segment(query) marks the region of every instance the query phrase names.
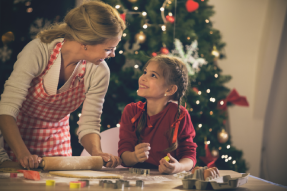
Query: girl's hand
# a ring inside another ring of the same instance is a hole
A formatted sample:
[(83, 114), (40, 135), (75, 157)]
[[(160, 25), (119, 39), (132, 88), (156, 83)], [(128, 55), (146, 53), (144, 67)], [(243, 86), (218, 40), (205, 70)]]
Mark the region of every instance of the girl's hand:
[(174, 158), (169, 154), (171, 153), (166, 154), (169, 156), (170, 160), (170, 162), (167, 162), (163, 157), (160, 161), (159, 160), (160, 164), (158, 169), (160, 173), (170, 174), (177, 173), (181, 171), (181, 164)]
[(134, 155), (135, 153), (135, 158), (137, 162), (142, 162), (146, 161), (149, 157), (149, 151), (151, 148), (149, 143), (141, 143), (135, 146), (135, 148)]
[(29, 169), (38, 168), (39, 164), (42, 160), (42, 158), (37, 155), (32, 155), (29, 153), (24, 153), (26, 154), (21, 154), (17, 157), (20, 163), (23, 167), (28, 169), (29, 171)]
[(122, 159), (121, 161), (120, 157), (116, 156), (106, 153), (98, 153), (95, 155), (93, 156), (101, 156), (103, 158), (104, 162), (107, 162), (103, 165), (106, 167), (109, 167), (114, 168), (121, 164), (122, 163)]

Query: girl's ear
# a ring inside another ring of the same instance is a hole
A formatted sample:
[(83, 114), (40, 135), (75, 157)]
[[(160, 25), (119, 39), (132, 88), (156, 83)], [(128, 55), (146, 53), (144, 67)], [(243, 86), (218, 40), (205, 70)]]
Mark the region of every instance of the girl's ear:
[(175, 94), (176, 93), (178, 88), (177, 85), (170, 85), (170, 86), (166, 92), (167, 97), (168, 96), (171, 96)]

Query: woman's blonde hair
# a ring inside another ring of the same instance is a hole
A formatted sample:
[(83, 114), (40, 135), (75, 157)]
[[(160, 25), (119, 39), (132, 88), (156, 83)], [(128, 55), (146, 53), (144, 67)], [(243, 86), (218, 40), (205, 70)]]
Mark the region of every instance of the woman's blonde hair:
[(54, 24), (48, 29), (40, 32), (37, 36), (41, 41), (45, 43), (49, 43), (58, 38), (64, 38), (68, 40), (72, 40), (84, 44), (90, 45), (101, 44), (105, 42), (105, 40), (117, 37), (122, 34), (126, 26), (124, 22), (121, 18), (117, 10), (107, 4), (97, 0), (98, 1), (90, 1), (86, 2), (79, 6), (69, 11), (65, 17), (63, 23)]

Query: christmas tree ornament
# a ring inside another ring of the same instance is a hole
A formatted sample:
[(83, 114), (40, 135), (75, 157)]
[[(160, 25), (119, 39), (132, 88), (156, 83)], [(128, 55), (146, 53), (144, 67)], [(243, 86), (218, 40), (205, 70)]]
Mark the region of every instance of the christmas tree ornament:
[(186, 3), (186, 8), (188, 12), (193, 12), (199, 8), (199, 4), (196, 2), (192, 0), (187, 0)]
[(121, 15), (120, 13), (120, 16), (125, 23), (126, 19), (126, 13), (122, 13)]
[(194, 87), (192, 88), (194, 92), (195, 91), (197, 94), (198, 92), (199, 91), (197, 87)]
[(0, 60), (4, 63), (10, 59), (11, 58), (12, 50), (7, 47), (9, 46), (5, 45), (1, 48), (0, 49)]
[(166, 15), (166, 20), (171, 23), (174, 23), (175, 19), (173, 16)]
[(215, 161), (219, 158), (218, 157), (217, 155), (216, 157), (212, 155), (208, 146), (208, 144), (205, 144), (205, 157), (201, 156), (198, 157), (206, 164), (208, 168), (216, 167), (215, 165)]
[(158, 53), (154, 52), (151, 54), (153, 57), (157, 56), (157, 54)]
[(211, 53), (215, 58), (213, 59), (216, 60), (219, 58), (220, 54), (215, 45), (214, 44), (213, 49)]
[(185, 64), (187, 68), (189, 75), (194, 75), (196, 71), (197, 72), (198, 72), (201, 66), (207, 64), (207, 62), (204, 58), (200, 58), (198, 55), (198, 44), (197, 40), (194, 40), (190, 45), (186, 45), (186, 54), (185, 52), (182, 43), (179, 39), (175, 39), (174, 42), (175, 48), (170, 55), (179, 57)]
[(138, 2), (137, 1), (137, 0), (127, 0), (132, 3)]
[(161, 54), (169, 54), (169, 50), (165, 47), (162, 47), (160, 50)]
[(216, 149), (212, 149), (211, 153), (213, 157), (218, 157), (219, 155), (219, 151)]
[[(133, 67), (134, 68), (135, 74), (136, 76), (136, 72), (140, 69), (134, 67), (136, 65), (140, 66), (142, 65), (140, 61), (137, 59), (130, 58), (126, 57), (125, 62), (125, 63), (122, 67), (123, 72), (125, 70), (127, 69), (125, 68), (129, 68)], [(133, 43), (131, 48), (130, 49), (130, 45), (129, 41), (126, 41), (125, 45), (124, 43), (124, 51), (123, 55), (129, 55), (133, 54), (138, 50), (140, 49), (140, 46), (138, 41), (137, 41)], [(135, 77), (134, 75), (133, 77)]]
[(13, 32), (9, 31), (10, 32), (6, 32), (6, 33), (2, 35), (2, 40), (3, 44), (7, 44), (15, 40), (15, 38)]
[(135, 35), (135, 40), (140, 43), (144, 43), (146, 39), (146, 35), (141, 31)]
[(32, 39), (36, 38), (36, 35), (41, 31), (45, 29), (49, 28), (49, 26), (53, 23), (50, 20), (42, 18), (37, 18), (30, 26), (30, 32), (29, 30), (30, 36), (31, 40)]
[(221, 143), (226, 143), (227, 142), (229, 137), (227, 131), (226, 133), (225, 129), (222, 129), (219, 133), (218, 131), (217, 138), (220, 144)]

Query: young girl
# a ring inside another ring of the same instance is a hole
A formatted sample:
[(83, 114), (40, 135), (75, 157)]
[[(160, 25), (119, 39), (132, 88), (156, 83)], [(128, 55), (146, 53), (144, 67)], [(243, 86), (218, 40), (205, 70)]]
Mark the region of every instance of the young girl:
[[(196, 165), (196, 149), (197, 145), (192, 141), (195, 136), (195, 131), (188, 112), (184, 107), (179, 105), (188, 85), (188, 76), (186, 66), (180, 60), (175, 57), (165, 56), (156, 56), (149, 60), (144, 68), (144, 73), (139, 79), (139, 87), (137, 94), (142, 97), (146, 98), (146, 103), (139, 102), (135, 103), (131, 103), (126, 106), (123, 112), (121, 120), (119, 148), (118, 153), (122, 160), (125, 166), (132, 166), (138, 168), (158, 168), (159, 172), (170, 174), (190, 170)], [(165, 156), (169, 156), (170, 162), (164, 159)]]

